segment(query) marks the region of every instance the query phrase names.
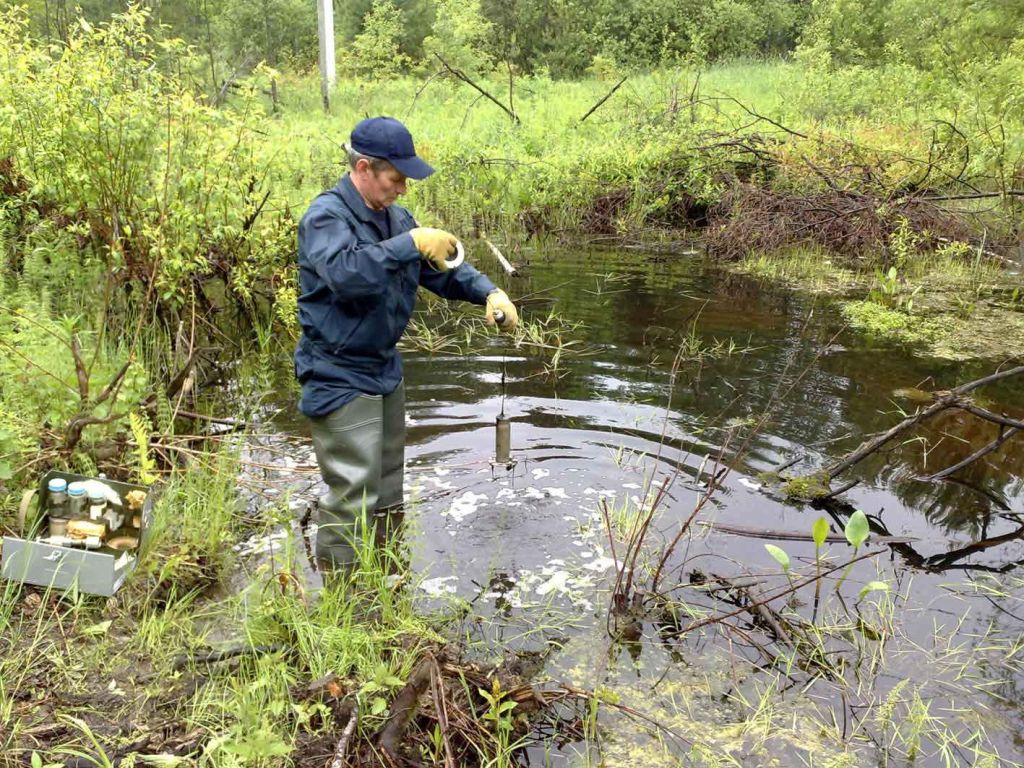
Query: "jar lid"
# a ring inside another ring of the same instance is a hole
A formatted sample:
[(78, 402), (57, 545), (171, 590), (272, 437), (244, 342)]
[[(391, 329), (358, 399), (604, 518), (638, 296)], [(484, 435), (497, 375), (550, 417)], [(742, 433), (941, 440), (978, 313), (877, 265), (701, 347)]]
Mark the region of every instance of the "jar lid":
[(67, 481), (62, 478), (53, 478), (48, 481), (47, 489), (51, 492), (64, 492), (67, 488)]
[(106, 493), (102, 489), (90, 488), (88, 494), (89, 501), (94, 503), (100, 501), (106, 502)]
[(86, 493), (85, 485), (80, 480), (67, 485), (67, 493), (72, 496), (84, 496)]

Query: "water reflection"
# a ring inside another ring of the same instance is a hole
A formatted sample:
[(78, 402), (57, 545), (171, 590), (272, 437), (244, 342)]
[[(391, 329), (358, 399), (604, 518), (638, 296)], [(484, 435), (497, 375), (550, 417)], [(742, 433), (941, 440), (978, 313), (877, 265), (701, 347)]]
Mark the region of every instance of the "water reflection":
[[(892, 426), (917, 404), (898, 395), (900, 390), (947, 388), (990, 371), (994, 365), (965, 365), (910, 357), (903, 352), (872, 350), (854, 338), (836, 338), (837, 324), (827, 308), (783, 292), (771, 292), (749, 277), (714, 274), (695, 260), (671, 261), (631, 254), (627, 260), (609, 253), (593, 253), (536, 261), (528, 280), (514, 281), (513, 291), (550, 297), (565, 317), (586, 323), (586, 341), (599, 349), (593, 357), (571, 363), (568, 376), (554, 386), (555, 395), (580, 403), (596, 400), (668, 406), (668, 369), (677, 350), (693, 333), (708, 347), (729, 338), (737, 345), (732, 351), (683, 366), (670, 405), (688, 431), (705, 430), (737, 418), (770, 415), (740, 466), (752, 473), (778, 462), (780, 444), (805, 449), (811, 467), (852, 449), (868, 436)], [(868, 460), (852, 475), (876, 486), (889, 488), (907, 510), (917, 513), (942, 531), (980, 535), (995, 511), (1005, 511), (1024, 494), (1024, 454), (1011, 443), (954, 475), (954, 482), (921, 482), (917, 479), (956, 463), (995, 437), (998, 428), (962, 412), (948, 411), (912, 434), (909, 440)], [(1024, 397), (1009, 381), (982, 391), (991, 408), (1019, 418), (1024, 412)], [(535, 383), (524, 377), (509, 390), (513, 397), (536, 395)]]
[[(650, 684), (656, 678), (669, 697), (692, 688), (691, 669), (710, 686), (729, 682), (703, 675), (710, 663), (733, 664), (733, 651), (698, 638), (653, 648), (646, 641), (606, 646), (601, 602), (614, 566), (601, 515), (602, 503), (615, 513), (639, 504), (646, 487), (673, 479), (654, 541), (666, 541), (693, 507), (715, 456), (734, 468), (701, 516), (701, 521), (807, 533), (818, 512), (771, 495), (757, 475), (794, 458), (799, 472), (825, 467), (872, 435), (893, 426), (917, 405), (902, 389), (945, 389), (992, 371), (992, 364), (967, 367), (870, 348), (856, 338), (837, 334), (838, 323), (828, 307), (782, 292), (768, 291), (750, 278), (719, 275), (695, 259), (669, 260), (632, 253), (537, 254), (528, 274), (503, 285), (513, 297), (528, 296), (523, 315), (543, 317), (552, 309), (583, 326), (578, 334), (589, 354), (564, 358), (558, 376), (550, 376), (541, 358), (496, 337), (474, 355), (406, 353), (409, 440), (408, 495), (416, 502), (409, 532), (413, 567), (440, 594), (456, 596), (493, 621), (467, 625), (465, 636), (488, 647), (543, 649), (553, 642), (566, 646), (547, 669), (594, 688), (612, 683), (623, 691), (643, 680), (635, 706), (666, 708)], [(843, 476), (862, 481), (831, 509), (834, 535), (855, 507), (868, 512), (876, 533), (914, 540), (891, 544), (894, 557), (850, 576), (852, 593), (869, 580), (885, 577), (901, 592), (910, 565), (915, 574), (913, 604), (924, 606), (906, 622), (929, 637), (946, 610), (945, 569), (984, 579), (986, 571), (1006, 571), (1024, 560), (1024, 507), (1024, 454), (1011, 442), (942, 483), (920, 479), (955, 463), (994, 438), (996, 427), (951, 410)], [(687, 567), (672, 572), (684, 588), (690, 571), (779, 573), (760, 539), (722, 534), (686, 542)], [(513, 471), (493, 468), (494, 419), (502, 411), (512, 419)], [(1024, 411), (1024, 392), (1005, 384), (983, 390), (986, 408), (1020, 418)], [(295, 416), (293, 386), (283, 383), (277, 427), (304, 436), (308, 428)], [(813, 563), (813, 544), (786, 541), (793, 563)], [(722, 707), (730, 689), (715, 690), (694, 706)], [(659, 629), (646, 624), (640, 635), (655, 638)], [(952, 636), (975, 629), (967, 624), (949, 630)], [(822, 703), (835, 694), (823, 684)], [(676, 377), (672, 365), (683, 350)], [(776, 756), (795, 748), (779, 745)]]

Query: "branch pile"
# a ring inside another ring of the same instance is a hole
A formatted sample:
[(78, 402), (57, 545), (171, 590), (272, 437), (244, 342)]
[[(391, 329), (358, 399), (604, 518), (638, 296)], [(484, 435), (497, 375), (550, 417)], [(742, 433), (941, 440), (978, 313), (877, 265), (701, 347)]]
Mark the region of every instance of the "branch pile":
[(951, 240), (970, 241), (973, 236), (964, 218), (940, 207), (920, 193), (886, 199), (867, 192), (858, 192), (835, 187), (804, 195), (776, 191), (746, 183), (737, 183), (727, 188), (720, 201), (710, 209), (706, 240), (710, 254), (733, 261), (751, 252), (768, 252), (795, 245), (817, 247), (853, 260), (872, 254), (881, 254), (884, 262), (890, 257), (889, 246), (893, 234), (903, 226), (917, 234), (919, 247), (931, 250)]

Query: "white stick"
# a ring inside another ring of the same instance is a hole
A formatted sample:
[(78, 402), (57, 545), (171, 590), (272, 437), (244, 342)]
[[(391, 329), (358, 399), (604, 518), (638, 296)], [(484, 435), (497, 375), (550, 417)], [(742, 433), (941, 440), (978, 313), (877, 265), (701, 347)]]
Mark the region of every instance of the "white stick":
[(488, 246), (498, 261), (510, 276), (514, 276), (518, 274), (517, 268), (506, 259), (495, 245), (491, 241), (486, 238), (482, 238), (483, 240)]
[(344, 730), (341, 738), (337, 745), (333, 759), (329, 768), (344, 768), (346, 761), (346, 756), (348, 745), (357, 723), (357, 711), (354, 710), (347, 725)]

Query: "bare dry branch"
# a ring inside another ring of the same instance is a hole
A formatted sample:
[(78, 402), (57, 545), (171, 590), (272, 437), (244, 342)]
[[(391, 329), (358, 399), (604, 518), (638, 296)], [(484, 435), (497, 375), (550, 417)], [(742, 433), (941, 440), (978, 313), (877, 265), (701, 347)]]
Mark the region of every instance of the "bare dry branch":
[(484, 97), (489, 100), (500, 108), (508, 115), (513, 122), (518, 124), (520, 120), (518, 116), (510, 106), (506, 106), (474, 81), (460, 69), (453, 67), (440, 55), (435, 53), (434, 55), (451, 74), (477, 91)]
[(608, 100), (624, 83), (628, 79), (627, 76), (623, 76), (619, 82), (617, 83), (600, 99), (580, 118), (579, 123), (582, 123)]

